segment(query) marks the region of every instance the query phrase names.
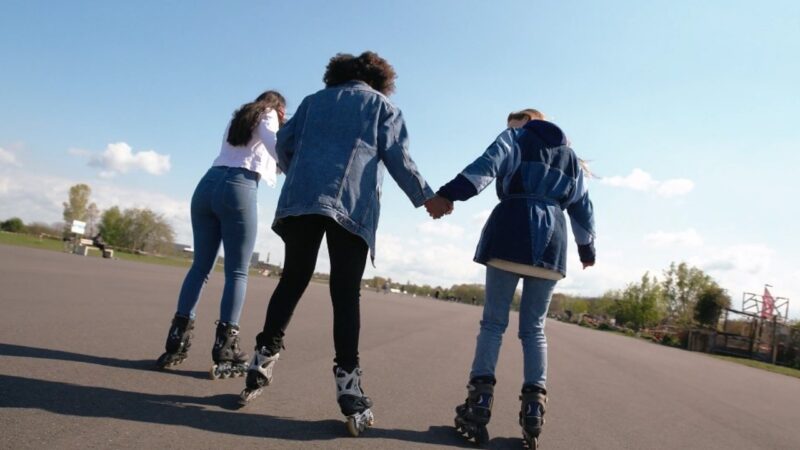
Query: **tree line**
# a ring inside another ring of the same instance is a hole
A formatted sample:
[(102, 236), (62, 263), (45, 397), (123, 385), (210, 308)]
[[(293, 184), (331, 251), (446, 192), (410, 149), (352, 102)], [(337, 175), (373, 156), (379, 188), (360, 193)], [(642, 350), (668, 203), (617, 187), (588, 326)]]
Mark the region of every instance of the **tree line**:
[(91, 188), (86, 184), (78, 184), (70, 187), (67, 200), (63, 202), (62, 223), (50, 225), (38, 222), (26, 225), (20, 218), (14, 217), (0, 223), (0, 228), (4, 231), (70, 239), (72, 223), (77, 220), (86, 223), (84, 236), (92, 238), (98, 235), (112, 248), (134, 252), (157, 253), (172, 253), (174, 248), (175, 231), (163, 216), (148, 208), (130, 208), (122, 209), (118, 206), (113, 206), (104, 211), (100, 211), (96, 204), (91, 201)]
[[(554, 293), (550, 307), (550, 314), (576, 316), (585, 314), (604, 319), (613, 319), (616, 324), (634, 330), (638, 330), (668, 323), (683, 328), (695, 325), (714, 325), (724, 309), (730, 307), (731, 300), (727, 293), (715, 280), (700, 269), (683, 262), (673, 263), (662, 274), (661, 279), (648, 273), (621, 289), (608, 291), (598, 298), (577, 297), (559, 293)], [(448, 288), (440, 286), (417, 285), (410, 282), (400, 283), (378, 276), (365, 281), (367, 286), (380, 290), (386, 287), (408, 294), (432, 297), (482, 305), (485, 301), (485, 290), (482, 284), (456, 284)], [(519, 292), (512, 303), (514, 310), (519, 308)]]
[(716, 324), (723, 310), (731, 306), (731, 299), (725, 290), (711, 277), (698, 268), (691, 266), (684, 262), (678, 263), (673, 262), (663, 271), (661, 280), (647, 272), (637, 281), (628, 284), (625, 288), (606, 292), (602, 297), (590, 300), (555, 294), (550, 310), (554, 314), (586, 314), (602, 318), (613, 318), (616, 324), (634, 330), (654, 327), (661, 324), (669, 324), (684, 328), (690, 327), (694, 325), (709, 326)]

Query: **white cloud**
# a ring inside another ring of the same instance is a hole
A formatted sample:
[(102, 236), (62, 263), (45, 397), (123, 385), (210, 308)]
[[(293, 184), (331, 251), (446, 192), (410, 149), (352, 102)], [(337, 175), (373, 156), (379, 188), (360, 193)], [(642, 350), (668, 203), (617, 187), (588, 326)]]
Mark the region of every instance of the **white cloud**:
[(668, 198), (685, 195), (694, 190), (694, 182), (687, 179), (672, 179), (661, 183), (656, 190), (657, 195)]
[(17, 160), (16, 155), (12, 152), (1, 147), (0, 148), (0, 165), (20, 166), (20, 164)]
[[(171, 169), (170, 156), (160, 154), (152, 150), (133, 152), (132, 148), (125, 142), (110, 143), (104, 152), (99, 155), (92, 156), (89, 162), (90, 166), (102, 169), (99, 175), (103, 178), (110, 178), (121, 173), (123, 174), (133, 170), (140, 170), (153, 175), (161, 175), (166, 173)], [(73, 155), (78, 156), (86, 156), (86, 152), (82, 150), (73, 150), (68, 151)]]
[(671, 179), (663, 181), (655, 180), (652, 175), (636, 167), (628, 176), (624, 176), (605, 177), (600, 179), (600, 183), (608, 186), (625, 188), (645, 192), (654, 192), (660, 196), (669, 198), (689, 194), (694, 188), (694, 182), (687, 179)]
[(761, 293), (765, 283), (773, 286), (770, 290), (774, 296), (787, 297), (791, 299), (790, 304), (789, 317), (795, 319), (800, 318), (800, 271), (796, 270), (794, 264), (788, 264), (779, 257), (778, 252), (765, 244), (738, 244), (720, 248), (706, 248), (703, 255), (690, 261), (694, 265), (698, 266), (714, 278), (731, 296), (733, 309), (738, 309), (742, 308), (742, 297), (744, 292)]
[(682, 246), (695, 247), (703, 245), (703, 240), (697, 231), (693, 229), (689, 229), (685, 231), (671, 233), (662, 231), (658, 231), (649, 234), (644, 237), (644, 241), (645, 243), (655, 247), (661, 247)]
[(432, 220), (430, 221), (423, 222), (416, 227), (419, 233), (425, 236), (430, 236), (443, 238), (456, 239), (463, 237), (464, 233), (464, 229), (449, 222), (438, 220)]
[(635, 168), (630, 175), (623, 177), (619, 176), (609, 177), (605, 177), (601, 179), (601, 183), (604, 184), (615, 187), (620, 187), (642, 191), (648, 191), (659, 185), (650, 174), (640, 169)]
[(378, 232), (375, 269), (369, 263), (364, 277), (371, 277), (377, 275), (390, 277), (395, 280), (404, 282), (409, 280), (417, 284), (425, 284), (447, 286), (463, 283), (483, 283), (484, 267), (472, 261), (474, 245), (463, 242), (444, 242), (427, 238), (413, 238)]
[(720, 249), (709, 249), (704, 253), (711, 256), (698, 257), (698, 265), (705, 270), (719, 274), (726, 273), (730, 273), (756, 275), (767, 275), (772, 263), (772, 260), (775, 255), (775, 251), (765, 245), (759, 244), (741, 244), (727, 247)]
[(491, 209), (486, 209), (477, 213), (472, 216), (472, 220), (473, 224), (482, 225), (486, 223), (491, 214), (493, 210)]
[[(6, 178), (0, 178), (0, 194), (2, 198), (0, 205), (0, 218), (16, 216), (27, 222), (37, 221), (51, 223), (62, 220), (63, 203), (68, 197), (69, 187), (84, 181), (59, 177), (35, 174), (22, 170), (15, 170), (12, 175), (13, 184)], [(115, 205), (123, 209), (137, 207), (142, 208), (146, 207), (162, 215), (174, 227), (177, 242), (190, 243), (192, 235), (189, 213), (189, 199), (176, 199), (163, 194), (121, 187), (104, 181), (90, 183), (92, 191), (91, 199), (103, 210)], [(9, 183), (3, 183), (4, 179)]]

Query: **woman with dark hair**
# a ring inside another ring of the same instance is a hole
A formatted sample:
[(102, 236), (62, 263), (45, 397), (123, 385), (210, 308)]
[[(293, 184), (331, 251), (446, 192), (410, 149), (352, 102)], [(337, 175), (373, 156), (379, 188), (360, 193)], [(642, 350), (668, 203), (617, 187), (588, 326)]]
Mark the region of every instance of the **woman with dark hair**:
[(333, 306), (335, 362), (333, 369), (340, 409), (348, 419), (348, 430), (356, 436), (372, 423), (371, 400), (365, 396), (361, 384), (358, 351), (360, 323), (360, 286), (368, 254), (375, 255), (375, 234), (378, 223), (382, 180), (385, 167), (416, 208), (421, 206), (434, 195), (408, 154), (408, 135), (401, 111), (386, 98), (394, 89), (395, 72), (388, 62), (373, 52), (366, 52), (358, 56), (340, 53), (330, 60), (324, 78), (326, 88), (306, 97), (293, 116), (279, 132), (277, 145), (278, 165), (287, 175), (279, 200), (273, 229), (285, 242), (284, 272), (269, 302), (263, 331), (256, 338), (256, 353), (248, 370), (246, 388), (241, 395), (243, 405), (257, 396), (272, 380), (272, 372), (283, 346), (283, 339), (295, 308), (313, 274), (322, 237), (326, 236), (330, 259), (330, 293)]
[(194, 325), (195, 311), (202, 288), (215, 263), (220, 244), (224, 245), (224, 261), (225, 283), (220, 305), (220, 312), (212, 354), (213, 364), (210, 373), (212, 379), (244, 375), (249, 356), (239, 350), (239, 320), (245, 299), (249, 265), (257, 234), (257, 189), (261, 179), (274, 188), (278, 172), (275, 152), (276, 134), (285, 117), (285, 98), (277, 91), (266, 91), (254, 101), (244, 105), (236, 111), (226, 130), (219, 155), (197, 186), (191, 201), (191, 215), (194, 240), (194, 256), (193, 263), (185, 278), (179, 295), (177, 307), (166, 341), (166, 352), (158, 358), (157, 367), (167, 368), (181, 363), (187, 356)]

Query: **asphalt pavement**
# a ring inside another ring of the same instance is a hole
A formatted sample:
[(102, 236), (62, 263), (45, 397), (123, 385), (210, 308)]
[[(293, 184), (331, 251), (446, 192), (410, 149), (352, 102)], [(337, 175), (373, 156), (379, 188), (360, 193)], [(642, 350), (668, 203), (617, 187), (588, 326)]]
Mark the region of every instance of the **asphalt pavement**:
[[(375, 402), (376, 425), (359, 438), (349, 437), (335, 399), (335, 387), (331, 371), (333, 354), (331, 308), (326, 284), (312, 283), (302, 299), (287, 334), (286, 347), (276, 368), (274, 383), (252, 404), (240, 410), (236, 401), (245, 381), (241, 378), (211, 381), (207, 375), (223, 276), (214, 272), (202, 296), (190, 358), (172, 372), (154, 371), (153, 362), (161, 353), (185, 269), (0, 245), (0, 448), (398, 448), (471, 447), (453, 429), (453, 408), (463, 400), (481, 309), (476, 306), (362, 290), (361, 357), (364, 389)], [(547, 327), (550, 358), (547, 421), (539, 446), (544, 449), (800, 449), (800, 380), (681, 350), (549, 320)], [(517, 314), (513, 312), (498, 366), (496, 395), (490, 431), (490, 448), (522, 448), (522, 441), (517, 419), (522, 371), (521, 347), (516, 335)], [(277, 279), (251, 276), (241, 325), (243, 346), (249, 352), (262, 323), (267, 303)]]

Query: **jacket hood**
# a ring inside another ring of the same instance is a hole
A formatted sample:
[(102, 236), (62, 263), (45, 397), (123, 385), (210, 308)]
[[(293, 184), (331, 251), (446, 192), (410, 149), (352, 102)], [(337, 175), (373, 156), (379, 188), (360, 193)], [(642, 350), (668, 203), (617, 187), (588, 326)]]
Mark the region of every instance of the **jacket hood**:
[(524, 125), (523, 129), (527, 130), (535, 135), (541, 141), (545, 144), (545, 147), (551, 147), (555, 146), (568, 145), (568, 139), (562, 130), (556, 125), (551, 122), (540, 120), (531, 120)]

